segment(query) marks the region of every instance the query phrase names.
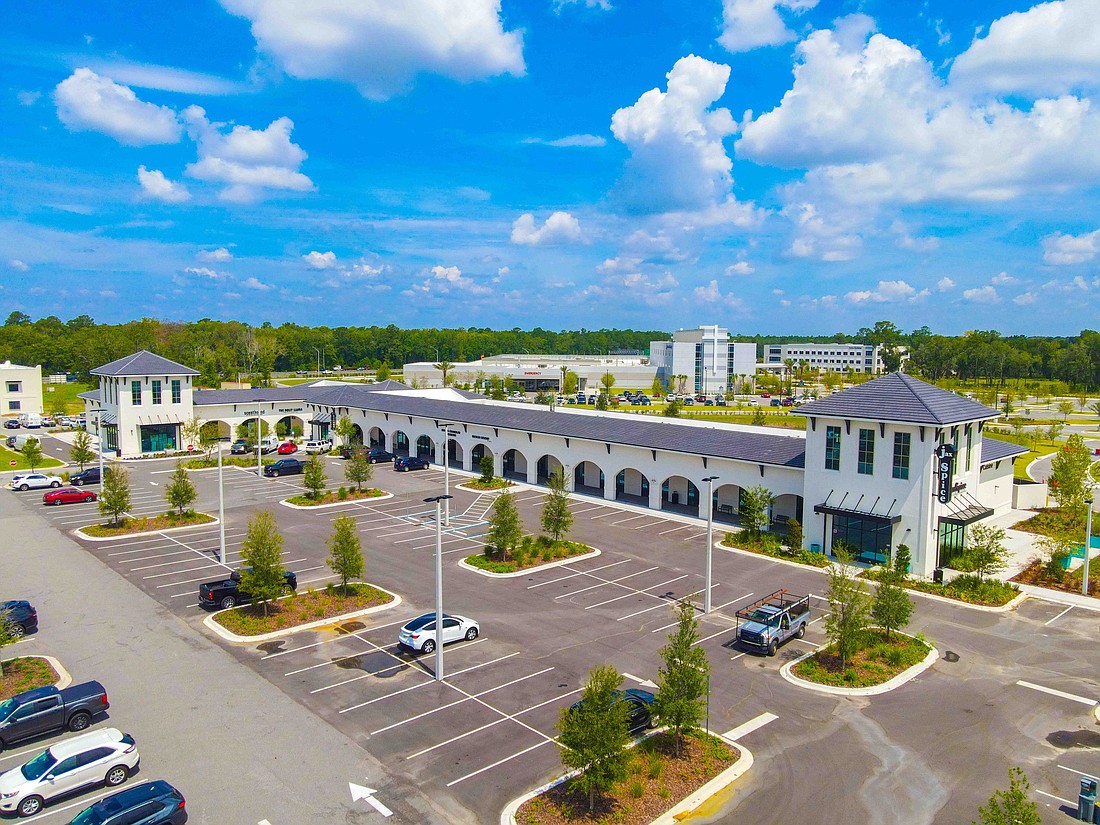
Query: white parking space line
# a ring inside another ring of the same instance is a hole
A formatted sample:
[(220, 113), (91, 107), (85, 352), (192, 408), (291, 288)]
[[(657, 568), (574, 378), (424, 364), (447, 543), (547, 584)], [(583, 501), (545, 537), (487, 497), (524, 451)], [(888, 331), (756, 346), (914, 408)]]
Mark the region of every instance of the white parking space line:
[(1092, 779), (1100, 783), (1100, 779), (1083, 771), (1059, 764), (1057, 764), (1056, 767), (1075, 774), (1081, 776)]
[(1015, 684), (1019, 686), (1090, 706), (1094, 706), (1098, 703), (1097, 700), (1065, 692), (1033, 683), (1027, 681), (1019, 680)]
[(730, 633), (734, 628), (727, 627), (727, 628), (715, 633), (697, 640), (692, 645), (692, 647), (722, 635)]
[(721, 735), (725, 738), (736, 741), (762, 727), (777, 719), (779, 717), (769, 712), (764, 712), (758, 716), (727, 732)]
[(88, 806), (94, 802), (107, 796), (115, 791), (115, 789), (109, 789), (86, 797), (83, 797), (78, 801), (57, 808), (51, 807), (31, 819), (26, 821), (33, 822), (38, 822), (43, 820), (56, 814), (71, 810), (75, 808), (83, 808)]
[[(429, 681), (398, 690), (353, 706), (337, 711), (343, 714), (410, 691), (435, 683), (435, 679), (429, 679)], [(519, 650), (486, 662), (451, 673), (446, 679), (451, 679), (456, 676), (476, 670), (519, 655)]]
[(640, 518), (646, 518), (648, 514), (637, 514), (612, 522), (608, 522), (612, 525), (617, 525), (636, 520)]
[(681, 530), (688, 529), (694, 526), (685, 524), (666, 530), (659, 532), (658, 535), (663, 535)]
[(654, 611), (666, 606), (672, 606), (675, 602), (665, 600), (663, 602), (653, 606), (639, 610), (625, 616), (617, 618), (616, 621), (623, 621), (648, 612)]
[(1071, 605), (1057, 615), (1051, 619), (1044, 623), (1044, 626), (1048, 626), (1062, 617), (1072, 610), (1074, 606)]
[(369, 735), (373, 736), (428, 716), (446, 709), (478, 698), (528, 680), (552, 671), (555, 667), (549, 667), (535, 673), (520, 677), (500, 685), (472, 694), (467, 695), (463, 698), (454, 702), (442, 705), (371, 732)]
[[(552, 584), (579, 576), (582, 576), (630, 562), (630, 558), (597, 567), (591, 570), (574, 572), (569, 575), (560, 577), (552, 580), (535, 584), (527, 587), (527, 589), (533, 589)], [(563, 566), (557, 569), (572, 570), (575, 568)]]
[(681, 539), (684, 541), (692, 541), (706, 535), (705, 531), (690, 535)]
[(680, 576), (666, 581), (653, 586), (641, 589), (591, 605), (585, 607), (584, 610), (588, 610), (608, 604), (637, 595), (647, 595), (656, 598), (663, 598), (646, 592), (689, 577), (687, 573)]
[(450, 787), (506, 763), (527, 753), (552, 742), (557, 744), (556, 740), (548, 739), (520, 751), (482, 768), (467, 774), (457, 779), (447, 783), (446, 787)]
[(592, 516), (589, 520), (593, 520), (603, 518), (621, 513), (622, 512), (616, 509), (611, 509), (606, 512), (596, 516)]
[(730, 657), (730, 661), (733, 661), (738, 659), (746, 655), (744, 652), (742, 652)]
[(320, 646), (344, 640), (350, 636), (353, 636), (369, 644), (373, 644), (358, 634), (362, 633), (379, 630), (407, 623), (410, 619), (406, 618), (389, 623), (368, 628), (352, 634), (342, 635), (332, 639), (328, 639), (294, 648), (267, 654), (261, 658), (261, 661), (273, 658), (277, 658), (283, 656), (293, 653), (311, 649)]
[(1077, 803), (1035, 788), (1036, 793), (1037, 793), (1055, 800), (1071, 808), (1076, 808)]
[[(606, 585), (617, 584), (627, 579), (659, 569), (659, 566), (655, 566), (611, 580), (600, 580), (599, 584), (589, 586), (582, 589), (554, 597), (555, 600), (577, 595)], [(599, 577), (586, 573), (589, 577), (600, 579)], [(627, 585), (621, 585), (624, 587), (630, 587)]]
[(647, 529), (661, 524), (668, 523), (663, 520), (658, 520), (656, 521), (645, 524), (634, 526), (633, 525), (632, 529), (637, 530)]

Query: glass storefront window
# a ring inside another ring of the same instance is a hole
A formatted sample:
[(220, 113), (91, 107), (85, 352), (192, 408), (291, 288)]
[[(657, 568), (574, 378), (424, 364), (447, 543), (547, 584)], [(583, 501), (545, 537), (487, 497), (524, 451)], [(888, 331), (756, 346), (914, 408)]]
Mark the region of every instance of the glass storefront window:
[(842, 544), (848, 546), (853, 555), (853, 561), (874, 565), (885, 563), (889, 559), (892, 536), (892, 526), (889, 522), (834, 514), (832, 518), (832, 548)]

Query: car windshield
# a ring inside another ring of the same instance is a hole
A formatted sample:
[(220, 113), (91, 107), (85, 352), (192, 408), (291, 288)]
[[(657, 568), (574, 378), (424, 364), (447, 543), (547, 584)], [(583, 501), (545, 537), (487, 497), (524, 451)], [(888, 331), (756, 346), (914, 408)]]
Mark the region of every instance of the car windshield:
[(38, 756), (22, 766), (20, 770), (24, 778), (29, 781), (41, 778), (53, 765), (55, 761), (49, 750), (46, 750)]
[(763, 610), (757, 610), (752, 614), (751, 619), (756, 622), (772, 626), (776, 626), (778, 622), (778, 616)]
[(13, 699), (9, 699), (3, 702), (0, 702), (0, 720), (7, 718), (15, 709), (18, 705)]
[(71, 820), (70, 825), (101, 825), (104, 821), (103, 817), (93, 808), (88, 808)]
[(435, 613), (431, 614), (427, 614), (410, 621), (405, 627), (406, 630), (414, 631), (423, 629), (429, 625), (434, 625), (435, 619)]

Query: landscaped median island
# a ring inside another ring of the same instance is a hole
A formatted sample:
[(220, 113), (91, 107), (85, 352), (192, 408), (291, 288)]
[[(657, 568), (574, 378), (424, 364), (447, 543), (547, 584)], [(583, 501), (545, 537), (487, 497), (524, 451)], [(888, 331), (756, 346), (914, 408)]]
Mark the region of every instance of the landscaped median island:
[(262, 604), (254, 604), (218, 612), (214, 617), (214, 621), (231, 632), (240, 636), (255, 636), (327, 619), (387, 604), (395, 600), (393, 595), (366, 583), (348, 583), (346, 590), (342, 586), (331, 584), (320, 590), (310, 590)]
[(120, 518), (117, 523), (90, 525), (80, 528), (77, 532), (89, 537), (104, 538), (123, 536), (139, 533), (201, 525), (216, 522), (216, 518), (208, 514), (194, 511), (188, 511), (181, 515), (171, 512), (152, 517), (144, 516), (137, 518)]
[(921, 663), (928, 656), (931, 646), (921, 638), (894, 632), (889, 635), (881, 629), (867, 629), (852, 655), (842, 662), (836, 643), (817, 650), (814, 654), (793, 666), (792, 672), (796, 677), (819, 684), (849, 688), (862, 688), (883, 684), (909, 668)]
[(338, 490), (326, 492), (315, 498), (308, 495), (292, 496), (284, 501), (299, 507), (313, 507), (359, 500), (382, 497), (388, 495), (385, 491), (376, 488), (360, 489), (348, 489), (341, 486)]
[(457, 486), (461, 488), (476, 491), (491, 491), (503, 489), (513, 486), (513, 482), (507, 479), (495, 477), (487, 481), (480, 477), (465, 482)]
[[(222, 456), (222, 467), (228, 467), (254, 468), (258, 465), (254, 452), (251, 457), (245, 456)], [(181, 464), (185, 469), (196, 470), (214, 468), (218, 466), (217, 456), (206, 456), (185, 461)], [(273, 463), (276, 459), (266, 456), (261, 458), (261, 463), (265, 466)]]
[(154, 517), (145, 516), (138, 518), (126, 516), (131, 507), (131, 493), (128, 474), (123, 467), (109, 467), (105, 470), (98, 501), (99, 512), (111, 520), (107, 524), (90, 525), (77, 529), (76, 533), (89, 538), (111, 538), (128, 535), (209, 524), (218, 521), (213, 516), (190, 509), (198, 494), (185, 469), (177, 462), (177, 468), (169, 478), (164, 490), (165, 500), (174, 509)]
[(61, 677), (46, 658), (34, 656), (25, 656), (3, 661), (0, 677), (0, 701), (23, 692), (37, 688), (56, 684)]
[(516, 822), (522, 825), (559, 825), (578, 822), (593, 823), (609, 822), (638, 825), (652, 821), (740, 759), (739, 749), (714, 736), (694, 731), (685, 735), (679, 757), (675, 752), (675, 738), (672, 733), (663, 732), (642, 741), (630, 751), (624, 778), (598, 798), (592, 811), (588, 811), (588, 796), (569, 782), (561, 783), (524, 803), (516, 813)]
[(585, 544), (564, 539), (555, 541), (543, 536), (525, 536), (517, 545), (507, 552), (502, 551), (491, 545), (487, 545), (483, 553), (477, 553), (466, 557), (465, 563), (471, 566), (487, 572), (501, 574), (511, 573), (536, 567), (552, 562), (583, 555), (593, 552), (593, 548)]

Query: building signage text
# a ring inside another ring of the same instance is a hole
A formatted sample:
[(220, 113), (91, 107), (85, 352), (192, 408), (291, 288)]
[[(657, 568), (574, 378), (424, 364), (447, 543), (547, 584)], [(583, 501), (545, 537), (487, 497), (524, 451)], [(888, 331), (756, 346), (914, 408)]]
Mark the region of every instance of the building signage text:
[(937, 499), (942, 504), (950, 503), (953, 491), (953, 476), (954, 462), (956, 450), (952, 444), (943, 444), (938, 447), (936, 453)]

